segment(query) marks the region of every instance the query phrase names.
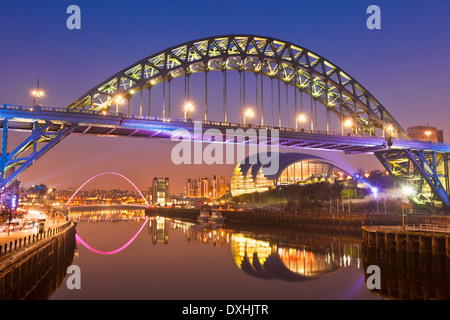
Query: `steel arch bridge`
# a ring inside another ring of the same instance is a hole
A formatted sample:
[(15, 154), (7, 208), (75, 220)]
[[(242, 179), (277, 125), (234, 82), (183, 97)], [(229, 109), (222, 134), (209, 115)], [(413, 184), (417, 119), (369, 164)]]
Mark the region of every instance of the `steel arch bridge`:
[[(251, 35), (227, 35), (191, 41), (165, 50), (145, 58), (117, 73), (92, 89), (68, 106), (69, 109), (78, 109), (98, 111), (109, 110), (117, 103), (117, 98), (121, 99), (125, 97), (129, 103), (132, 96), (145, 89), (151, 90), (156, 84), (168, 82), (168, 87), (174, 79), (185, 75), (188, 87), (191, 74), (200, 73), (207, 75), (209, 71), (222, 71), (224, 75), (224, 93), (226, 90), (226, 71), (234, 70), (245, 76), (245, 71), (274, 79), (309, 95), (312, 101), (319, 101), (325, 106), (328, 113), (333, 113), (339, 118), (343, 128), (346, 119), (351, 119), (357, 125), (353, 126), (354, 133), (374, 134), (377, 129), (407, 138), (407, 135), (400, 125), (375, 97), (358, 82), (333, 63), (308, 49), (277, 39)], [(163, 106), (163, 117), (171, 118), (170, 97), (169, 106)], [(227, 123), (226, 95), (224, 95), (223, 108), (223, 121)], [(208, 112), (207, 97), (205, 97), (205, 121), (208, 121)], [(314, 130), (314, 120), (311, 116), (311, 129)], [(278, 126), (281, 127), (280, 113), (278, 113)], [(261, 125), (265, 119), (261, 116)], [(189, 101), (188, 95), (185, 101)]]
[[(70, 133), (116, 136), (143, 137), (170, 139), (173, 130), (183, 128), (193, 133), (194, 124), (190, 116), (190, 108), (185, 108), (184, 119), (172, 118), (171, 88), (174, 79), (184, 77), (184, 101), (188, 107), (191, 100), (190, 85), (192, 74), (204, 73), (204, 116), (201, 120), (203, 125), (201, 137), (192, 135), (191, 140), (203, 140), (203, 134), (207, 129), (248, 128), (245, 123), (247, 106), (245, 73), (253, 73), (256, 77), (256, 123), (252, 127), (270, 131), (279, 130), (279, 145), (285, 147), (343, 151), (347, 153), (373, 153), (401, 185), (414, 187), (415, 192), (412, 198), (417, 203), (450, 205), (449, 196), (448, 154), (450, 145), (410, 139), (400, 125), (381, 103), (356, 80), (335, 64), (306, 48), (275, 38), (251, 35), (225, 35), (191, 41), (172, 47), (149, 56), (129, 66), (96, 86), (65, 108), (52, 108), (37, 106), (0, 105), (0, 114), (3, 130), (2, 155), (0, 159), (0, 188), (6, 187), (21, 173), (42, 155)], [(239, 74), (240, 98), (238, 110), (240, 123), (229, 122), (230, 107), (227, 76), (231, 70)], [(222, 71), (222, 103), (211, 105), (208, 93), (208, 74), (212, 71)], [(31, 131), (30, 135), (21, 145), (11, 152), (7, 150), (8, 130)], [(152, 116), (151, 91), (157, 85), (162, 86), (162, 115)], [(273, 115), (272, 126), (266, 124), (267, 107), (271, 105), (273, 114), (273, 81), (278, 85), (278, 99), (277, 126)], [(281, 122), (281, 82), (285, 85), (286, 95), (287, 124)], [(303, 102), (303, 94), (309, 98), (309, 129), (304, 129), (304, 115), (306, 107)], [(318, 114), (317, 105), (324, 110), (326, 127), (323, 131), (318, 129)], [(131, 98), (137, 94), (139, 98), (139, 115), (130, 114)], [(268, 104), (264, 93), (264, 81), (271, 81), (272, 102)], [(222, 110), (222, 118), (219, 122), (208, 117), (212, 107)], [(143, 93), (148, 90), (148, 115), (144, 115)], [(122, 112), (121, 105), (127, 101), (129, 112)], [(227, 140), (224, 135), (222, 143), (238, 143), (237, 139)], [(337, 133), (332, 131), (332, 121), (340, 127)], [(293, 112), (289, 110), (288, 96), (293, 102)], [(255, 140), (243, 143), (259, 143)]]

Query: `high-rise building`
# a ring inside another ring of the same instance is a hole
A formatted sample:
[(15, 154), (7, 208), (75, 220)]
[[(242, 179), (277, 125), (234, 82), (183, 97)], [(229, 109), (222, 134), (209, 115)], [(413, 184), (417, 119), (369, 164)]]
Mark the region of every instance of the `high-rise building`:
[(153, 204), (157, 204), (164, 205), (169, 202), (170, 198), (169, 197), (169, 179), (168, 177), (164, 178), (159, 178), (155, 177), (153, 180), (152, 187), (152, 202)]
[(185, 193), (185, 197), (192, 198), (198, 197), (199, 191), (198, 185), (198, 181), (197, 179), (187, 178), (186, 180)]
[(229, 189), (229, 185), (225, 176), (221, 176), (213, 175), (212, 180), (212, 187), (211, 194), (212, 194), (211, 198), (217, 199), (225, 195)]
[(210, 179), (207, 177), (203, 177), (199, 178), (199, 192), (198, 197), (205, 197), (209, 198), (210, 196), (210, 189), (209, 187), (210, 183)]
[(212, 178), (207, 177), (193, 178), (186, 178), (185, 193), (185, 197), (192, 198), (201, 198), (203, 197), (212, 199), (216, 199), (221, 197), (226, 194), (227, 191), (229, 191), (229, 185), (225, 176), (214, 175)]
[(185, 197), (187, 198), (191, 197), (192, 189), (192, 179), (190, 178), (186, 178), (185, 191)]

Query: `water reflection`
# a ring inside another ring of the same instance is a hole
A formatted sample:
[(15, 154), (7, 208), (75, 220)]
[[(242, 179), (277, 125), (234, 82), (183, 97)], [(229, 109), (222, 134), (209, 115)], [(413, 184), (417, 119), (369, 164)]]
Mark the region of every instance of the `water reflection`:
[(300, 281), (312, 278), (338, 270), (340, 268), (339, 261), (339, 257), (329, 249), (322, 252), (304, 247), (300, 246), (289, 246), (281, 245), (268, 241), (256, 240), (248, 235), (240, 234), (233, 234), (231, 240), (231, 248), (234, 260), (237, 266), (246, 273), (259, 278), (268, 279), (280, 279), (290, 281)]
[(77, 231), (79, 256), (73, 262), (83, 270), (82, 291), (69, 290), (63, 285), (52, 295), (51, 299), (258, 299), (336, 299), (373, 298), (365, 287), (360, 253), (361, 247), (361, 236), (357, 234), (331, 234), (321, 233), (316, 230), (290, 230), (277, 228), (251, 231), (247, 226), (241, 228), (237, 225), (221, 227), (217, 225), (198, 223), (196, 219), (188, 220), (171, 219), (159, 216), (145, 216), (143, 210), (106, 210), (73, 213), (78, 222)]
[(71, 212), (69, 216), (75, 221), (80, 222), (78, 221), (99, 222), (116, 222), (133, 220), (138, 219), (145, 218), (145, 212), (141, 209), (128, 210), (114, 209), (105, 209), (103, 210), (82, 211), (76, 212)]
[[(206, 224), (197, 224), (160, 217), (151, 217), (149, 221), (149, 234), (151, 235), (153, 244), (169, 244), (169, 229), (178, 230), (184, 233), (188, 242), (197, 242), (203, 244), (210, 244), (214, 246), (221, 246), (230, 245), (232, 257), (237, 267), (247, 274), (262, 279), (279, 279), (289, 281), (301, 281), (318, 277), (331, 273), (351, 265), (352, 259), (356, 259), (357, 267), (360, 268), (361, 260), (359, 256), (360, 245), (352, 243), (336, 243), (330, 238), (321, 240), (322, 244), (317, 247), (304, 242), (286, 244), (278, 243), (280, 237), (271, 237), (270, 235), (258, 236), (252, 233), (220, 228), (216, 229)], [(318, 242), (317, 238), (312, 242)]]
[[(81, 235), (77, 234), (77, 242), (93, 252), (100, 254), (115, 254), (127, 248), (137, 237), (147, 222), (147, 232), (150, 236), (154, 245), (169, 243), (170, 230), (176, 230), (184, 233), (187, 241), (216, 246), (223, 246), (230, 245), (231, 253), (236, 266), (247, 274), (262, 279), (280, 279), (288, 281), (301, 281), (318, 277), (331, 273), (351, 265), (352, 259), (356, 259), (357, 267), (360, 268), (360, 245), (356, 243), (348, 243), (336, 242), (331, 238), (323, 236), (319, 239), (315, 237), (301, 241), (290, 239), (291, 243), (280, 243), (280, 236), (274, 237), (270, 235), (257, 235), (253, 233), (214, 227), (204, 224), (193, 223), (157, 216), (155, 217), (147, 217), (136, 233), (125, 243), (117, 249), (108, 251), (101, 251), (94, 248), (83, 240)], [(112, 222), (145, 219), (142, 210), (114, 210), (106, 211), (78, 212), (75, 217), (78, 221), (99, 222)], [(317, 246), (318, 241), (322, 244)]]
[(433, 255), (430, 253), (408, 252), (405, 250), (396, 250), (396, 248), (392, 248), (388, 250), (371, 247), (364, 242), (362, 250), (363, 264), (365, 268), (371, 265), (376, 265), (380, 267), (381, 275), (381, 282), (380, 289), (371, 290), (372, 294), (390, 299), (411, 300), (450, 300), (450, 258), (445, 256), (445, 254)]
[(153, 245), (154, 244), (168, 244), (169, 240), (169, 231), (170, 225), (169, 220), (161, 217), (151, 217), (148, 224), (148, 234), (151, 236)]

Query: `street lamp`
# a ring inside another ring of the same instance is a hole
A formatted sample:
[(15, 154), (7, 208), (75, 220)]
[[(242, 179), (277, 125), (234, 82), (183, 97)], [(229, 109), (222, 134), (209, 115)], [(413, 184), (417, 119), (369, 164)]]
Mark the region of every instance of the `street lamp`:
[(44, 96), (44, 92), (42, 90), (36, 89), (38, 90), (32, 90), (32, 92), (31, 93), (34, 98), (34, 106), (39, 105), (39, 98)]
[(410, 203), (408, 197), (413, 195), (417, 192), (410, 186), (405, 185), (405, 186), (402, 187), (402, 195), (403, 193), (402, 202), (402, 223), (403, 229), (405, 226), (405, 205)]
[(251, 118), (254, 116), (254, 113), (252, 109), (247, 109), (244, 115), (244, 124), (245, 126), (245, 121), (246, 117)]
[(302, 114), (299, 114), (298, 119), (297, 117), (298, 122), (300, 122), (302, 127), (302, 131), (304, 128), (304, 124), (306, 121), (306, 115)]
[(37, 89), (31, 91), (31, 93), (34, 98), (34, 102), (33, 104), (34, 106), (39, 105), (39, 98), (43, 96), (44, 96), (44, 92), (39, 88), (39, 80), (38, 78), (37, 85)]
[(117, 96), (115, 100), (116, 102), (116, 110), (117, 114), (119, 112), (119, 108), (122, 103), (124, 103), (124, 100), (122, 96)]
[(350, 118), (348, 118), (344, 120), (344, 127), (348, 128), (346, 129), (351, 129), (351, 128), (353, 125), (353, 120)]
[(427, 136), (427, 140), (429, 140), (430, 139), (431, 131), (427, 130), (426, 132), (425, 130), (425, 135)]
[(187, 102), (187, 103), (184, 108), (185, 110), (185, 120), (186, 118), (186, 114), (188, 119), (189, 117), (190, 119), (190, 112), (194, 110), (192, 109), (194, 109), (192, 104), (190, 103), (192, 102)]
[(379, 197), (378, 198), (379, 193), (378, 193), (379, 191), (377, 187), (371, 187), (372, 192), (375, 199), (376, 199), (377, 209), (377, 213), (379, 213), (378, 199)]
[(395, 127), (391, 124), (389, 124), (386, 128), (386, 130), (389, 134), (390, 135), (392, 136), (395, 132)]

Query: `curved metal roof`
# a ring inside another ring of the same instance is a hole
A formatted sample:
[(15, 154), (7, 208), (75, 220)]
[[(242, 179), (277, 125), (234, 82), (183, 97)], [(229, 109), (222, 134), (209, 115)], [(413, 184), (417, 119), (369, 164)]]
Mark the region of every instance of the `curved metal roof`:
[(267, 169), (273, 164), (271, 163), (265, 164), (261, 163), (259, 153), (258, 155), (256, 163), (250, 163), (252, 156), (249, 156), (242, 160), (239, 165), (241, 173), (245, 176), (251, 169), (252, 178), (255, 179), (258, 172), (262, 167), (262, 172), (267, 179), (273, 180), (277, 179), (283, 170), (291, 164), (299, 161), (312, 160), (316, 160), (330, 164), (348, 174), (346, 170), (343, 169), (336, 164), (322, 157), (317, 156), (309, 154), (299, 153), (289, 152), (291, 153), (272, 153), (268, 152), (267, 155), (270, 159), (277, 157), (279, 163), (277, 172), (274, 174), (266, 174), (268, 170)]

